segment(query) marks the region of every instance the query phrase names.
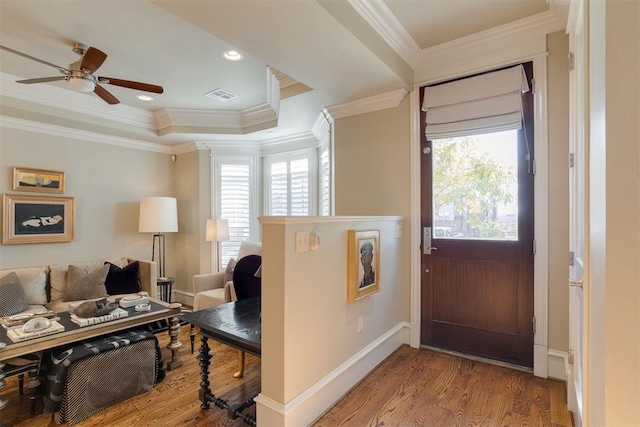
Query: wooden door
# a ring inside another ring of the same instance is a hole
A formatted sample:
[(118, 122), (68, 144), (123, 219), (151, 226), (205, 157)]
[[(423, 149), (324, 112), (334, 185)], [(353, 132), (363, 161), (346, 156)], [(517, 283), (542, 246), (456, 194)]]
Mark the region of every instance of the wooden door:
[[(534, 226), (533, 97), (530, 92), (523, 96), (526, 136), (524, 130), (433, 141), (427, 141), (422, 131), (421, 186), (423, 239), (421, 285), (421, 344), (504, 361), (529, 367), (533, 366), (533, 288)], [(526, 76), (532, 77), (531, 63), (525, 65)], [(424, 131), (424, 114), (420, 126)]]

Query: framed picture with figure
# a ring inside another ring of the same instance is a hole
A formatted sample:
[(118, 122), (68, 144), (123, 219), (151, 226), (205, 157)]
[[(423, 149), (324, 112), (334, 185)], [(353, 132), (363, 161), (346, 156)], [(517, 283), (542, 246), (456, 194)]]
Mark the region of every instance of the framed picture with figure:
[(379, 240), (380, 236), (379, 230), (366, 230), (362, 231), (352, 230), (348, 230), (348, 301), (351, 302), (372, 294), (379, 291), (380, 269), (380, 244)]
[(72, 241), (74, 237), (74, 218), (75, 212), (74, 197), (29, 196), (23, 195), (3, 194), (3, 223), (2, 244), (11, 244), (40, 243), (65, 242)]

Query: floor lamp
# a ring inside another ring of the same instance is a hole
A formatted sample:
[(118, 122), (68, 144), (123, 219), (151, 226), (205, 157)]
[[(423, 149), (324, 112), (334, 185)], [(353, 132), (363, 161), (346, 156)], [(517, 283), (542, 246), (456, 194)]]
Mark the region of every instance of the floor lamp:
[(156, 245), (156, 239), (158, 242), (158, 253), (159, 279), (166, 279), (165, 270), (165, 238), (164, 233), (178, 231), (177, 210), (177, 202), (175, 198), (169, 197), (147, 197), (140, 200), (139, 232), (144, 233), (154, 233), (153, 238), (152, 261), (155, 261)]
[(229, 240), (229, 231), (228, 220), (218, 219), (208, 219), (206, 226), (206, 241), (216, 241), (216, 258), (218, 266), (217, 270), (219, 271), (219, 266), (220, 246), (219, 242)]

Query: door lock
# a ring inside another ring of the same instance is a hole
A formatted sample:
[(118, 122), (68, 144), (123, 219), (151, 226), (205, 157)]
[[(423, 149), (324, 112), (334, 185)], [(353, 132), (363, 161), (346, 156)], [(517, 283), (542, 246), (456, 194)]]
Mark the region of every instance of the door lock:
[(432, 250), (437, 250), (437, 248), (432, 246), (431, 241), (431, 227), (423, 227), (423, 254), (428, 255), (430, 255)]

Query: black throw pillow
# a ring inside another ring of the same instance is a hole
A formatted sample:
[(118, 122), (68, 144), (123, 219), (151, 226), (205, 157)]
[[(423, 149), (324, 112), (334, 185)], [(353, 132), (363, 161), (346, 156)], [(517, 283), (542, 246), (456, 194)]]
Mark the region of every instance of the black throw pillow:
[(109, 271), (106, 280), (105, 285), (108, 295), (129, 294), (138, 293), (141, 289), (139, 278), (139, 262), (136, 261), (122, 268), (106, 261), (104, 265), (109, 264)]
[(261, 277), (256, 277), (255, 274), (258, 269), (261, 265), (261, 256), (257, 255), (248, 255), (238, 260), (238, 261), (234, 270), (233, 277), (233, 282), (236, 294), (238, 300), (248, 298), (261, 296)]

